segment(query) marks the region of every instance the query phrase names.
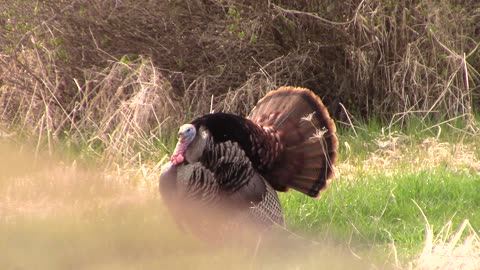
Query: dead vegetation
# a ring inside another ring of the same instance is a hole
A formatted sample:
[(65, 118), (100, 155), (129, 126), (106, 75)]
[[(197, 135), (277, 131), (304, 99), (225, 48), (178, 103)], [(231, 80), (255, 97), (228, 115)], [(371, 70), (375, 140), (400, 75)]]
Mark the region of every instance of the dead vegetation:
[[(375, 140), (377, 149), (367, 155), (364, 160), (357, 160), (357, 158), (350, 158), (351, 152), (347, 150), (347, 155), (345, 159), (342, 163), (337, 165), (339, 174), (347, 177), (352, 176), (359, 170), (362, 170), (388, 176), (395, 175), (398, 171), (399, 164), (403, 170), (413, 173), (438, 167), (442, 165), (453, 171), (468, 170), (475, 174), (480, 174), (480, 160), (477, 155), (479, 145), (474, 143), (460, 142), (450, 142), (442, 141), (435, 137), (429, 137), (424, 139), (418, 144), (414, 143), (405, 135), (396, 133), (381, 136)], [(364, 165), (361, 167), (356, 166), (360, 161)], [(346, 142), (345, 147), (350, 150), (350, 146)]]
[(452, 227), (452, 223), (450, 222), (443, 226), (438, 234), (433, 234), (433, 229), (428, 223), (426, 219), (426, 236), (424, 248), (417, 259), (415, 269), (421, 270), (425, 269), (432, 270), (452, 270), (456, 269), (471, 270), (478, 269), (480, 262), (480, 238), (477, 232), (466, 219), (458, 229)]
[(475, 1), (403, 1), (398, 3), (386, 1), (199, 1), (115, 1), (95, 0), (23, 2), (8, 0), (2, 2), (0, 74), (0, 114), (5, 127), (30, 133), (50, 142), (65, 134), (88, 146), (97, 141), (113, 153), (131, 157), (138, 149), (127, 149), (134, 142), (141, 150), (150, 147), (139, 144), (139, 138), (150, 140), (164, 135), (166, 130), (211, 109), (246, 113), (262, 94), (281, 85), (295, 85), (310, 88), (321, 96), (337, 119), (345, 119), (345, 108), (361, 117), (382, 116), (387, 119), (402, 112), (439, 119), (461, 117), (472, 123), (472, 115), (479, 106), (479, 57), (480, 5)]

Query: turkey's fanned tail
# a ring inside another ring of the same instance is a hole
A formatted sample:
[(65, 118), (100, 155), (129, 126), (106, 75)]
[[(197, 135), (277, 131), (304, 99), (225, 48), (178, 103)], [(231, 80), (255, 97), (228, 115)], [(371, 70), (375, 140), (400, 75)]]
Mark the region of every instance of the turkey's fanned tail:
[(285, 191), (290, 187), (313, 197), (317, 197), (321, 189), (325, 187), (327, 180), (333, 177), (333, 165), (336, 161), (338, 144), (335, 124), (319, 97), (306, 88), (282, 87), (277, 90), (271, 91), (258, 102), (248, 117), (252, 121), (266, 128), (270, 127), (276, 130), (284, 147), (284, 151), (277, 159), (273, 167), (265, 177), (274, 188), (279, 191)]

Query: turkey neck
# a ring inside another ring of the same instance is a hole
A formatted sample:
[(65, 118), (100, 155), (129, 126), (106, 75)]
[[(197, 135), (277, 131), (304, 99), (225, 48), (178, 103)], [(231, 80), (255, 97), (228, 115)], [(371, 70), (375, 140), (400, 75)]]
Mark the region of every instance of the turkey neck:
[(282, 151), (284, 147), (280, 141), (280, 137), (277, 131), (271, 127), (264, 127), (257, 124), (248, 119), (236, 115), (224, 113), (214, 113), (205, 115), (191, 122), (198, 129), (205, 128), (209, 132), (214, 143), (221, 143), (229, 141), (238, 143), (252, 163), (253, 167), (260, 173), (265, 172), (272, 167), (275, 161)]

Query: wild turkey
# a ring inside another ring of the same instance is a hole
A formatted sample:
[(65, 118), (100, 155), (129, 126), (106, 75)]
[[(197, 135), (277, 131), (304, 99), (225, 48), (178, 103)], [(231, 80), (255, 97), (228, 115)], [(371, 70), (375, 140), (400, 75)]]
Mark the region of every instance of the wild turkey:
[(176, 221), (183, 227), (202, 237), (210, 238), (217, 237), (223, 238), (232, 231), (251, 225), (257, 228), (267, 228), (274, 223), (284, 225), (283, 213), (276, 191), (287, 191), (290, 187), (312, 197), (317, 197), (321, 189), (326, 186), (326, 181), (333, 177), (333, 165), (336, 159), (337, 140), (335, 125), (326, 108), (318, 97), (306, 88), (282, 87), (277, 90), (271, 91), (261, 99), (246, 118), (228, 113), (213, 113), (202, 116), (179, 128), (179, 140), (170, 161), (162, 167), (159, 184), (161, 196)]

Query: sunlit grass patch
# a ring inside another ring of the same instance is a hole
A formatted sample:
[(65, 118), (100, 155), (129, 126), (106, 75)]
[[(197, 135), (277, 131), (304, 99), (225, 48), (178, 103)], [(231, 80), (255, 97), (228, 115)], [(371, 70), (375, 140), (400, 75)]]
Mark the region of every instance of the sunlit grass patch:
[(464, 219), (469, 219), (473, 228), (480, 228), (480, 214), (478, 206), (480, 199), (480, 160), (478, 154), (480, 147), (480, 140), (477, 135), (469, 134), (452, 126), (442, 125), (444, 132), (435, 134), (429, 129), (418, 129), (427, 126), (424, 122), (409, 122), (410, 127), (399, 130), (385, 128), (374, 120), (367, 125), (360, 125), (353, 133), (352, 129), (340, 130), (340, 156), (336, 171), (336, 177), (332, 179), (317, 201), (294, 193), (281, 194), (281, 198), (290, 227), (324, 238), (334, 237), (349, 242), (353, 250), (362, 250), (366, 246), (396, 253), (395, 257), (404, 262), (411, 260), (421, 251), (426, 235), (423, 211), (433, 227), (431, 233), (436, 234), (444, 224), (450, 223), (454, 226), (460, 226)]
[(427, 224), (426, 229), (426, 237), (424, 247), (416, 262), (417, 269), (433, 270), (440, 269), (478, 269), (478, 264), (480, 261), (480, 238), (475, 228), (466, 219), (458, 228), (452, 228), (452, 222), (449, 222), (435, 233), (426, 219)]
[(394, 243), (403, 255), (411, 256), (420, 251), (424, 237), (424, 221), (415, 203), (419, 205), (437, 229), (453, 218), (454, 224), (458, 224), (464, 219), (470, 219), (473, 225), (480, 224), (480, 216), (478, 212), (478, 203), (480, 199), (480, 176), (471, 174), (467, 172), (452, 172), (442, 167), (411, 173), (406, 172), (390, 176), (375, 174), (358, 174), (355, 181), (339, 178), (332, 182), (329, 187), (318, 200), (313, 200), (294, 193), (287, 193), (282, 196), (282, 202), (291, 227), (301, 229), (311, 233), (315, 231), (325, 235), (335, 235), (346, 240), (352, 238), (361, 243), (369, 243), (373, 245)]

